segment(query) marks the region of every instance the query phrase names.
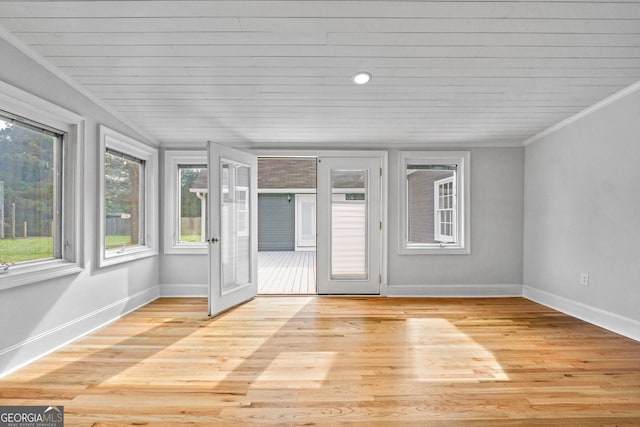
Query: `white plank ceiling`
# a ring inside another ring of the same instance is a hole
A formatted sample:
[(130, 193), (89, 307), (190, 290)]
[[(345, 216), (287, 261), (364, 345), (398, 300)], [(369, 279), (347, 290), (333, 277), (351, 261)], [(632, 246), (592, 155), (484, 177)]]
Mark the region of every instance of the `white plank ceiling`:
[[(640, 1), (137, 1), (22, 1), (0, 3), (0, 26), (163, 145), (192, 144), (212, 140), (238, 146), (261, 147), (319, 147), (505, 145), (517, 144), (602, 99), (640, 80)], [(359, 70), (369, 71), (374, 77), (368, 85), (355, 86), (350, 77)]]

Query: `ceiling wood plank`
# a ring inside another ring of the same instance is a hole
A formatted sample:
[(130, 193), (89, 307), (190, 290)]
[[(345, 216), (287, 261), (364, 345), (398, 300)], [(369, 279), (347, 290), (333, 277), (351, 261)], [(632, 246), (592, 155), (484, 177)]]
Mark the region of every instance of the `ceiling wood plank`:
[(332, 18), (305, 17), (283, 18), (243, 17), (204, 17), (200, 16), (188, 17), (105, 18), (93, 17), (69, 18), (27, 18), (6, 17), (3, 10), (0, 20), (0, 24), (12, 32), (54, 32), (58, 33), (77, 32), (208, 32), (215, 31), (228, 32), (233, 31), (287, 33), (317, 32), (330, 33), (351, 33), (355, 32), (372, 33), (421, 33), (426, 31), (437, 33), (537, 33), (637, 34), (639, 30), (640, 17), (624, 15), (614, 19), (608, 18), (583, 19), (579, 18), (558, 18), (542, 19), (520, 18), (509, 19), (492, 17), (479, 19), (470, 18), (453, 18), (449, 19), (408, 17), (404, 18), (358, 18), (354, 17)]
[(476, 56), (464, 58), (400, 58), (360, 57), (356, 58), (344, 57), (284, 57), (280, 56), (262, 57), (190, 57), (186, 56), (176, 57), (74, 57), (67, 56), (63, 57), (48, 57), (49, 61), (58, 66), (107, 66), (111, 67), (126, 66), (169, 67), (212, 67), (216, 68), (233, 67), (311, 67), (320, 70), (327, 67), (347, 67), (355, 70), (363, 68), (374, 69), (380, 67), (399, 69), (412, 68), (445, 69), (449, 68), (468, 69), (485, 68), (516, 68), (539, 69), (594, 68), (601, 69), (635, 67), (640, 67), (640, 58), (635, 57), (605, 58), (586, 58), (582, 57), (560, 58), (525, 58), (517, 57), (495, 58), (481, 58)]
[(36, 45), (99, 45), (103, 44), (116, 45), (169, 45), (173, 46), (186, 45), (263, 45), (268, 44), (295, 45), (378, 46), (529, 46), (541, 47), (550, 46), (578, 47), (595, 46), (620, 47), (637, 47), (640, 43), (640, 31), (633, 34), (615, 34), (609, 33), (591, 34), (543, 33), (513, 33), (506, 37), (501, 33), (434, 33), (425, 28), (425, 32), (407, 33), (374, 33), (352, 32), (345, 33), (307, 32), (290, 33), (284, 32), (117, 32), (31, 32), (15, 31), (25, 43)]
[[(171, 87), (175, 90), (183, 91), (207, 89), (211, 87), (232, 85), (245, 86), (270, 86), (274, 85), (291, 86), (342, 86), (353, 87), (349, 73), (338, 77), (306, 76), (250, 76), (182, 77), (153, 77), (149, 76), (137, 77), (77, 77), (76, 80), (89, 87), (93, 87), (98, 91), (109, 85), (119, 88), (126, 86), (134, 90), (139, 87), (158, 88)], [(386, 77), (376, 75), (375, 80), (371, 82), (371, 88), (374, 84), (378, 87), (410, 86), (416, 88), (435, 86), (439, 87), (448, 86), (471, 86), (484, 88), (496, 86), (505, 87), (533, 87), (540, 88), (562, 86), (560, 87), (583, 86), (626, 86), (636, 82), (635, 77), (611, 77), (607, 76), (591, 77), (560, 77), (548, 78), (488, 76), (480, 77), (446, 77), (442, 76), (422, 77), (405, 76), (399, 77)]]
[(200, 46), (176, 46), (164, 45), (160, 46), (130, 45), (123, 46), (103, 45), (90, 46), (82, 45), (31, 45), (45, 57), (68, 56), (90, 57), (94, 56), (121, 57), (131, 56), (138, 57), (152, 57), (165, 56), (174, 58), (183, 56), (192, 57), (202, 56), (207, 57), (266, 57), (270, 56), (299, 57), (338, 57), (361, 58), (375, 57), (380, 58), (459, 58), (474, 57), (497, 58), (616, 58), (640, 58), (640, 46), (622, 47), (579, 46), (575, 47), (556, 46), (548, 47), (523, 46), (370, 46), (270, 45), (266, 47), (261, 45), (221, 46), (212, 45)]
[[(91, 78), (105, 77), (109, 78), (136, 77), (143, 79), (164, 77), (168, 78), (181, 77), (339, 77), (350, 76), (353, 72), (353, 67), (324, 67), (320, 69), (316, 67), (221, 67), (217, 68), (207, 67), (125, 67), (115, 67), (101, 66), (97, 67), (61, 66), (62, 70), (79, 81), (83, 78)], [(381, 77), (393, 77), (397, 78), (410, 77), (483, 77), (506, 78), (530, 78), (534, 79), (555, 78), (625, 78), (636, 79), (640, 74), (640, 67), (630, 67), (607, 68), (605, 72), (602, 68), (589, 67), (537, 68), (511, 67), (457, 68), (453, 67), (429, 68), (409, 68), (375, 67), (376, 80)]]
[(590, 2), (500, 1), (457, 2), (445, 1), (389, 1), (370, 2), (344, 1), (211, 1), (170, 1), (71, 1), (3, 2), (4, 16), (14, 18), (27, 17), (50, 18), (76, 18), (99, 17), (103, 18), (186, 17), (248, 17), (293, 18), (315, 17), (330, 18), (356, 17), (363, 18), (436, 18), (440, 19), (463, 18), (485, 19), (499, 16), (505, 19), (529, 18), (538, 19), (555, 19), (559, 17), (575, 19), (608, 19), (618, 17), (640, 18), (640, 8), (637, 3), (596, 1)]

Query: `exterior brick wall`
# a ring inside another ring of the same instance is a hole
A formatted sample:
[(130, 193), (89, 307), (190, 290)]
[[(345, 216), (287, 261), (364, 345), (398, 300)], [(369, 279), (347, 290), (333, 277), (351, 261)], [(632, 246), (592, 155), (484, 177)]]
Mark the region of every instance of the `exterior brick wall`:
[(263, 189), (292, 188), (316, 188), (316, 158), (280, 158), (262, 157), (258, 159), (258, 188)]

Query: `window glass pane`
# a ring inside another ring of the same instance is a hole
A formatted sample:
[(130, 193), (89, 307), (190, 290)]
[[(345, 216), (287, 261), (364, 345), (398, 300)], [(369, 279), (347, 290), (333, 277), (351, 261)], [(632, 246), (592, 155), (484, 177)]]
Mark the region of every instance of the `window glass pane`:
[(109, 149), (105, 154), (105, 206), (106, 210), (105, 249), (122, 249), (144, 245), (143, 200), (144, 184), (144, 161)]
[(367, 170), (331, 170), (331, 192), (332, 196), (331, 207), (331, 279), (364, 279), (368, 278), (367, 263), (367, 193), (368, 179)]
[(407, 244), (430, 244), (451, 243), (455, 241), (455, 227), (452, 223), (455, 216), (454, 208), (455, 204), (454, 183), (457, 167), (456, 165), (440, 165), (408, 164), (405, 171), (406, 175), (407, 207)]
[(179, 174), (180, 190), (179, 201), (179, 227), (180, 227), (178, 243), (198, 243), (205, 242), (206, 222), (206, 198), (208, 189), (207, 174), (207, 168), (203, 165), (179, 165)]
[(223, 292), (227, 292), (237, 287), (250, 283), (250, 269), (251, 261), (249, 227), (249, 201), (250, 167), (221, 159), (222, 176), (221, 183), (221, 228), (222, 238), (220, 238), (223, 276), (222, 286)]
[(56, 212), (58, 203), (56, 193), (60, 186), (57, 181), (59, 174), (59, 146), (62, 140), (60, 135), (55, 135), (18, 122), (0, 117), (0, 263), (16, 263), (54, 258), (60, 258), (59, 244), (55, 243), (59, 238), (59, 216)]

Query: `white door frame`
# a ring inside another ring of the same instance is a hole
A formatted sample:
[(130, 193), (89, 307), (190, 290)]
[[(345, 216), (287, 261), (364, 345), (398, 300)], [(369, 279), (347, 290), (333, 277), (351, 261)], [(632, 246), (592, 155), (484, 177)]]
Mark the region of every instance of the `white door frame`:
[(364, 157), (372, 157), (379, 158), (383, 171), (381, 179), (381, 208), (382, 228), (380, 262), (380, 273), (381, 277), (380, 290), (380, 295), (384, 296), (388, 294), (388, 287), (387, 282), (388, 270), (387, 266), (388, 260), (388, 178), (388, 151), (326, 150), (313, 150), (307, 149), (301, 150), (263, 149), (258, 150), (248, 150), (258, 157)]

